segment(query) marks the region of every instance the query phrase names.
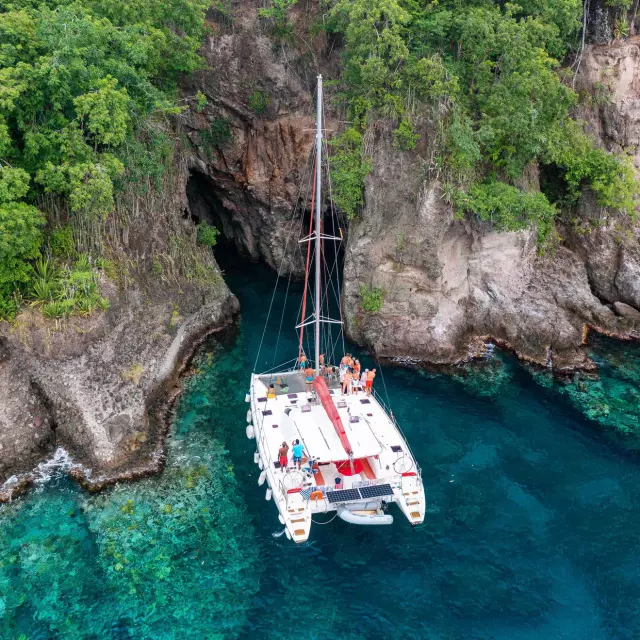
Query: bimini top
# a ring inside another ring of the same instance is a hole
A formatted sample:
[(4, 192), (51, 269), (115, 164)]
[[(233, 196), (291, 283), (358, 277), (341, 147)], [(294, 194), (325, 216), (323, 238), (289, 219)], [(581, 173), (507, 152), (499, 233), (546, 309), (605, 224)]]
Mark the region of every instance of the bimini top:
[[(349, 456), (323, 406), (319, 405), (307, 405), (306, 410), (301, 407), (292, 408), (288, 416), (283, 417), (283, 421), (291, 420), (293, 424), (292, 428), (298, 432), (307, 453), (323, 462), (334, 462), (347, 460)], [(352, 450), (352, 454), (355, 459), (378, 455), (382, 449), (380, 444), (367, 423), (361, 419), (356, 422), (350, 422), (344, 425)]]

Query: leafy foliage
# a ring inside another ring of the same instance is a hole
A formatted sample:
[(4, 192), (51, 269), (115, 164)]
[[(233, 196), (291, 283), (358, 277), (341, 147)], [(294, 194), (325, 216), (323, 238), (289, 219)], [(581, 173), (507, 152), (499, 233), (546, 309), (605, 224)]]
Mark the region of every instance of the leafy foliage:
[(229, 143), (232, 139), (232, 134), (230, 128), (229, 122), (226, 118), (218, 117), (213, 120), (210, 127), (211, 142), (215, 146), (219, 146), (221, 147)]
[[(486, 0), (442, 0), (420, 4), (411, 0), (333, 0), (329, 10), (327, 28), (341, 33), (345, 44), (344, 71), (339, 86), (339, 97), (346, 99), (352, 128), (361, 134), (374, 116), (395, 120), (394, 143), (400, 149), (414, 149), (420, 135), (419, 122), (434, 122), (438, 137), (439, 163), (445, 179), (468, 195), (460, 200), (466, 210), (478, 204), (484, 217), (488, 205), (502, 228), (518, 228), (534, 223), (543, 224), (542, 237), (550, 230), (554, 209), (544, 196), (529, 197), (499, 185), (498, 176), (507, 183), (517, 180), (531, 163), (552, 163), (563, 170), (574, 201), (586, 184), (595, 191), (600, 204), (633, 215), (638, 188), (628, 161), (599, 151), (569, 114), (578, 99), (559, 70), (559, 61), (577, 40), (581, 24), (582, 3), (578, 0), (523, 0), (517, 4)], [(346, 182), (344, 164), (338, 160), (333, 183), (348, 182), (349, 204), (358, 199), (352, 193), (364, 185), (363, 161), (355, 163)], [(354, 206), (347, 204), (347, 212), (353, 215)]]
[(106, 309), (109, 305), (108, 301), (101, 297), (98, 285), (98, 272), (87, 255), (80, 255), (73, 264), (60, 267), (52, 261), (41, 257), (37, 260), (33, 269), (31, 286), (25, 295), (36, 305), (42, 305), (42, 311), (45, 316), (51, 318), (62, 318), (74, 313), (89, 314), (99, 309)]
[(461, 193), (457, 198), (457, 204), (462, 210), (475, 213), (484, 221), (488, 221), (494, 224), (498, 230), (516, 230), (525, 228), (533, 222), (537, 224), (539, 236), (539, 240), (543, 241), (549, 235), (554, 217), (557, 213), (555, 205), (551, 205), (543, 193), (522, 191), (514, 187), (498, 181), (491, 181), (472, 186), (468, 193)]
[(288, 13), (289, 9), (298, 2), (296, 0), (270, 0), (267, 7), (258, 9), (258, 16), (272, 21), (272, 35), (277, 38), (284, 39), (289, 39), (293, 34), (293, 26), (289, 18)]
[(24, 197), (29, 187), (29, 176), (23, 169), (0, 166), (0, 319), (12, 317), (17, 309), (15, 292), (22, 288), (30, 280), (31, 272), (29, 261), (39, 256), (42, 239), (42, 228), (44, 224), (44, 216), (34, 207), (18, 200)]
[(207, 0), (133, 0), (123, 3), (106, 0), (0, 0), (0, 156), (9, 163), (0, 170), (0, 225), (12, 233), (0, 237), (0, 299), (3, 310), (15, 286), (24, 281), (30, 269), (27, 262), (37, 256), (42, 237), (39, 230), (44, 217), (32, 206), (37, 196), (47, 192), (67, 205), (72, 227), (80, 219), (90, 220), (103, 218), (114, 210), (114, 194), (129, 181), (139, 183), (140, 175), (156, 177), (165, 170), (168, 144), (160, 144), (152, 133), (154, 118), (177, 111), (174, 105), (176, 83), (180, 74), (194, 70), (201, 63), (197, 53), (204, 30), (204, 13), (208, 6)]
[(356, 127), (349, 127), (340, 135), (331, 140), (332, 154), (331, 176), (333, 196), (336, 204), (350, 219), (355, 216), (360, 206), (364, 203), (363, 194), (363, 183), (365, 178), (371, 170), (371, 163), (369, 159), (364, 157), (363, 148), (363, 137)]
[(380, 311), (384, 302), (385, 292), (381, 287), (370, 287), (364, 284), (362, 284), (359, 289), (358, 293), (361, 299), (362, 308), (365, 312), (374, 314)]
[(216, 227), (210, 225), (205, 221), (203, 221), (198, 224), (197, 231), (197, 237), (198, 243), (204, 246), (212, 247), (216, 244), (219, 231)]
[(256, 89), (254, 89), (249, 96), (247, 103), (250, 108), (258, 115), (262, 115), (271, 102), (271, 98), (267, 92)]

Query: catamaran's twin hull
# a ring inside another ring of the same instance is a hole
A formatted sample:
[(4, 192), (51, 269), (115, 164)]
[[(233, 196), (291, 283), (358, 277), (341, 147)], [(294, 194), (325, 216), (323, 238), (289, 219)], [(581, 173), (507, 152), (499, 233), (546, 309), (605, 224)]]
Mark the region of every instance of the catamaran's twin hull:
[[(325, 409), (312, 394), (304, 391), (304, 382), (299, 372), (285, 372), (268, 376), (252, 375), (250, 390), (247, 435), (255, 438), (257, 447), (255, 459), (261, 470), (259, 484), (267, 483), (266, 498), (275, 500), (281, 523), (285, 525), (287, 537), (299, 543), (308, 540), (313, 515), (334, 512), (345, 521), (355, 524), (391, 524), (393, 517), (383, 511), (386, 504), (394, 502), (413, 526), (424, 522), (425, 498), (419, 469), (400, 431), (374, 396), (367, 397), (363, 389), (344, 397), (336, 388), (329, 392), (343, 423), (356, 461), (349, 461)], [(305, 461), (300, 467), (292, 462), (291, 448), (296, 439), (305, 446)], [(278, 450), (284, 441), (290, 448), (285, 470), (279, 465)], [(278, 389), (276, 397), (268, 397), (268, 387), (276, 381)], [(280, 390), (289, 387), (286, 393)]]

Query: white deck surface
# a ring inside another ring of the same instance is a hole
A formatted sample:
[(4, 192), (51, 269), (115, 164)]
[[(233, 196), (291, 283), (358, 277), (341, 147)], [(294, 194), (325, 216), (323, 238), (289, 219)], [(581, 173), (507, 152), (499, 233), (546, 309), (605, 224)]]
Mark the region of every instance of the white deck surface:
[[(289, 393), (281, 393), (277, 384), (277, 397), (267, 399), (267, 389), (274, 377), (252, 377), (251, 408), (258, 447), (274, 499), (292, 534), (295, 541), (304, 541), (308, 536), (312, 514), (336, 510), (326, 499), (312, 501), (300, 493), (286, 490), (309, 489), (334, 490), (337, 477), (342, 483), (336, 488), (343, 489), (367, 482), (376, 484), (390, 482), (394, 488), (394, 497), (389, 499), (396, 502), (412, 525), (424, 521), (425, 502), (421, 479), (416, 475), (417, 467), (402, 435), (377, 400), (360, 390), (352, 394), (342, 395), (339, 389), (332, 389), (332, 396), (353, 451), (353, 458), (362, 460), (365, 467), (362, 473), (350, 476), (339, 472), (334, 463), (347, 460), (348, 456), (334, 427), (321, 404), (312, 404), (315, 395), (304, 391), (290, 392), (293, 388), (304, 389), (302, 375), (298, 372), (277, 375), (279, 382), (289, 381)], [(306, 454), (319, 464), (303, 463), (301, 473), (293, 463), (292, 446), (297, 438), (304, 446)], [(278, 450), (284, 441), (289, 445), (288, 466), (284, 471), (278, 467)], [(312, 473), (312, 465), (317, 473)]]

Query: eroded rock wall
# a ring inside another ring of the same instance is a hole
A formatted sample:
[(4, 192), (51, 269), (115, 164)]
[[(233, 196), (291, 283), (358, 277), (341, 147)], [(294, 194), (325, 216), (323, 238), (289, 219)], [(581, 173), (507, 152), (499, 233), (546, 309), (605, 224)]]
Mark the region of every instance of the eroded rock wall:
[[(362, 218), (351, 224), (345, 266), (345, 312), (349, 334), (384, 356), (436, 363), (456, 362), (474, 355), (488, 336), (515, 350), (521, 358), (561, 370), (592, 366), (581, 349), (588, 327), (623, 337), (640, 337), (640, 251), (638, 226), (630, 220), (612, 216), (597, 206), (592, 194), (586, 191), (579, 205), (580, 224), (560, 225), (561, 244), (546, 256), (538, 255), (534, 231), (497, 233), (475, 219), (457, 220), (437, 180), (422, 177), (420, 153), (403, 153), (393, 148), (390, 132), (379, 128), (373, 146), (373, 170), (366, 183), (366, 203)], [(579, 115), (584, 118), (592, 135), (609, 151), (630, 153), (640, 170), (640, 37), (623, 42), (586, 48), (575, 86), (584, 96)], [(384, 289), (384, 302), (378, 314), (363, 311), (360, 287)], [(601, 97), (603, 82), (607, 89), (606, 98)]]
[[(262, 260), (275, 270), (302, 274), (303, 265), (300, 255), (287, 240), (291, 228), (292, 212), (299, 201), (306, 202), (310, 197), (315, 120), (314, 91), (316, 73), (329, 66), (330, 57), (324, 37), (318, 35), (306, 52), (301, 50), (298, 41), (284, 45), (268, 36), (268, 25), (258, 19), (256, 8), (252, 5), (239, 10), (234, 28), (228, 34), (219, 22), (211, 22), (212, 34), (207, 37), (202, 51), (207, 66), (184, 85), (184, 94), (194, 96), (198, 90), (207, 97), (207, 103), (200, 113), (192, 109), (182, 119), (181, 124), (194, 147), (191, 169), (198, 181), (209, 190), (208, 198), (191, 198), (191, 212), (208, 220), (220, 228), (226, 238), (233, 241), (241, 254), (255, 261)], [(293, 18), (297, 29), (316, 16), (308, 2), (294, 8)], [(211, 135), (211, 129), (227, 124), (230, 136)], [(303, 214), (304, 206), (296, 211), (296, 225)]]

